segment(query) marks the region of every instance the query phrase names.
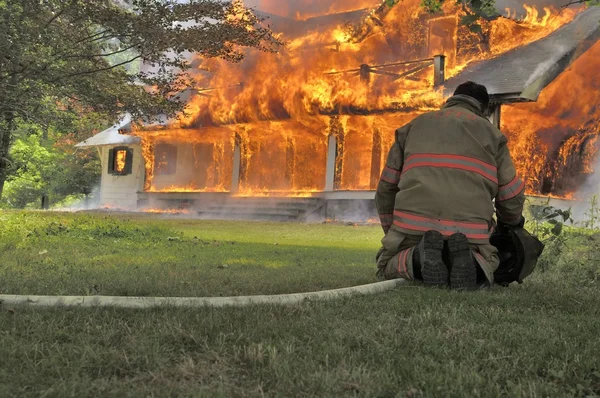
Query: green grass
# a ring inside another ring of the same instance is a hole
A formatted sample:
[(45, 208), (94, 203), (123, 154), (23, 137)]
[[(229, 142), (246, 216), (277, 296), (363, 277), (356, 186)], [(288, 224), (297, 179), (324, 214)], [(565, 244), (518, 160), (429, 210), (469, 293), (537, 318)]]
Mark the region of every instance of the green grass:
[(5, 294), (116, 295), (155, 296), (220, 296), (255, 294), (278, 294), (328, 289), (374, 282), (374, 257), (381, 238), (381, 229), (377, 226), (350, 226), (327, 224), (302, 224), (196, 221), (177, 219), (159, 219), (147, 216), (118, 216), (44, 213), (8, 212), (0, 216), (0, 223), (4, 226), (0, 236), (0, 292)]
[[(450, 397), (477, 396), (600, 396), (600, 292), (597, 286), (599, 237), (593, 234), (569, 231), (566, 245), (550, 244), (543, 260), (545, 272), (538, 271), (522, 285), (470, 293), (434, 290), (413, 284), (382, 294), (289, 306), (255, 306), (242, 308), (196, 309), (161, 308), (149, 310), (103, 309), (47, 309), (17, 308), (0, 311), (0, 397), (63, 397), (186, 396), (194, 397), (289, 396)], [(62, 290), (75, 293), (102, 277), (108, 291), (147, 289), (149, 294), (236, 293), (263, 293), (265, 287), (279, 292), (373, 281), (372, 257), (381, 235), (377, 228), (326, 225), (230, 223), (133, 218), (115, 228), (115, 217), (30, 213), (3, 213), (0, 246), (0, 281), (3, 293), (50, 293)], [(132, 259), (123, 265), (106, 264), (126, 253), (143, 259), (135, 270)], [(162, 277), (139, 282), (148, 269), (159, 273), (162, 266)], [(213, 270), (218, 261), (230, 262), (230, 268)], [(190, 253), (211, 261), (197, 260), (193, 268)], [(226, 273), (245, 273), (245, 282)], [(263, 265), (283, 257), (279, 266)], [(247, 258), (249, 263), (234, 263), (234, 258)], [(303, 266), (288, 264), (296, 258)], [(127, 281), (109, 283), (112, 277)]]

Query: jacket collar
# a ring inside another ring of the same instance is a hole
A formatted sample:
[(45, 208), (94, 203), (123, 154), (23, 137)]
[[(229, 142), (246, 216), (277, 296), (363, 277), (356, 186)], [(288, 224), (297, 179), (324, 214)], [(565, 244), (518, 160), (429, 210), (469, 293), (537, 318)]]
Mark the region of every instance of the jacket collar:
[(481, 117), (484, 117), (483, 113), (481, 110), (481, 105), (479, 101), (472, 97), (466, 95), (458, 94), (460, 95), (455, 95), (449, 98), (443, 106), (442, 109), (453, 107), (457, 106), (468, 110), (476, 114)]

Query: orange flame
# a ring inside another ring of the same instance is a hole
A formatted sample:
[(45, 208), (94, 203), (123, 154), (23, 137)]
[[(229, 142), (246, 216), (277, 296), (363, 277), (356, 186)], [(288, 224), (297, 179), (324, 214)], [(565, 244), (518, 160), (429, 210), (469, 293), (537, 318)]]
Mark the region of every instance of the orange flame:
[(509, 146), (514, 157), (518, 173), (526, 177), (527, 190), (531, 193), (553, 194), (572, 198), (574, 192), (594, 170), (594, 163), (597, 156), (600, 114), (597, 98), (600, 88), (600, 80), (596, 78), (596, 72), (600, 67), (600, 42), (594, 45), (577, 59), (573, 64), (548, 86), (543, 90), (537, 102), (506, 106), (503, 112), (511, 117), (503, 117), (503, 130), (509, 138)]
[(117, 150), (115, 154), (114, 162), (115, 162), (114, 166), (114, 170), (117, 172), (123, 172), (125, 169), (126, 163), (126, 159), (127, 151), (125, 150)]
[[(232, 190), (234, 143), (238, 141), (240, 168), (238, 195), (259, 195), (271, 191), (302, 195), (324, 189), (328, 134), (337, 136), (336, 189), (374, 189), (396, 129), (421, 113), (438, 108), (444, 101), (441, 89), (433, 86), (432, 61), (400, 65), (398, 61), (429, 59), (438, 54), (446, 54), (446, 77), (454, 76), (472, 62), (497, 56), (515, 48), (542, 38), (573, 19), (577, 12), (567, 8), (560, 13), (545, 7), (542, 13), (534, 7), (525, 6), (526, 15), (517, 21), (515, 11), (507, 10), (507, 17), (481, 22), (481, 33), (474, 33), (459, 23), (465, 12), (453, 3), (446, 2), (442, 12), (434, 15), (426, 13), (418, 0), (407, 0), (381, 14), (368, 0), (335, 1), (305, 0), (296, 3), (271, 0), (260, 0), (258, 8), (290, 19), (281, 21), (274, 17), (269, 23), (281, 28), (281, 38), (288, 44), (277, 54), (249, 51), (244, 62), (236, 65), (215, 59), (199, 59), (195, 77), (202, 85), (178, 122), (166, 130), (140, 132), (146, 167), (146, 192), (215, 192)], [(520, 140), (510, 137), (520, 171), (527, 172), (529, 191), (540, 190), (551, 145), (531, 132), (517, 133), (533, 138)], [(363, 116), (338, 115), (362, 112)], [(170, 144), (176, 148), (166, 150), (163, 144)], [(350, 12), (338, 16), (332, 12)]]

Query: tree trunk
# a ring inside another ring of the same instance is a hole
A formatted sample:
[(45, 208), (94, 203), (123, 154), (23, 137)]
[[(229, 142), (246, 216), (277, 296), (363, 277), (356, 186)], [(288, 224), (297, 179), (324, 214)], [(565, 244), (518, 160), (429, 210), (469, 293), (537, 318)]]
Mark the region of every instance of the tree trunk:
[(4, 114), (4, 120), (0, 124), (0, 200), (2, 196), (5, 182), (8, 175), (9, 159), (8, 160), (9, 149), (15, 126), (14, 115), (10, 112)]

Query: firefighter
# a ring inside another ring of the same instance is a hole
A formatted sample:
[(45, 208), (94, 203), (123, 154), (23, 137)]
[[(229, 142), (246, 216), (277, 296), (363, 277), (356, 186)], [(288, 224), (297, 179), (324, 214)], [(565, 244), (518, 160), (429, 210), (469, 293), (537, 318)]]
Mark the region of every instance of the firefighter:
[(473, 82), (466, 82), (457, 87), (454, 93), (440, 110), (421, 115), (395, 131), (395, 141), (391, 148), (379, 182), (375, 200), (377, 209), (385, 235), (377, 259), (378, 275), (384, 279), (402, 278), (422, 281), (428, 286), (470, 290), (494, 282), (494, 274), (499, 265), (498, 249), (489, 242), (495, 223), (493, 216), (495, 211), (498, 224), (505, 230), (523, 229), (524, 183), (517, 174), (507, 146), (507, 139), (484, 115), (489, 107), (489, 97), (486, 87)]

